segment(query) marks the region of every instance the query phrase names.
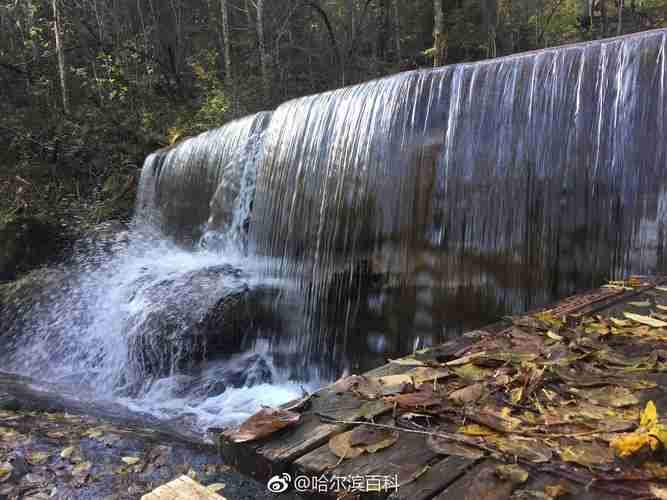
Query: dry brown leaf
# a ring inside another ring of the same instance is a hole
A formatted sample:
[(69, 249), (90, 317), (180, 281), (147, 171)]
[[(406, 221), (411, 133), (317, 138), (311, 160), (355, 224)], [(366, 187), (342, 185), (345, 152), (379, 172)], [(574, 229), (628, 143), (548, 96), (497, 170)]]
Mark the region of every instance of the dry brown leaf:
[(539, 463), (548, 462), (552, 457), (553, 453), (550, 447), (545, 444), (540, 440), (509, 435), (510, 436), (493, 435), (495, 436), (485, 436), (484, 439), (489, 442), (494, 444), (498, 450), (510, 456), (519, 457), (532, 462)]
[(614, 455), (611, 449), (607, 446), (593, 442), (579, 442), (564, 447), (558, 451), (562, 459), (566, 462), (572, 462), (586, 467), (603, 465), (612, 463), (614, 459)]
[(378, 429), (367, 426), (361, 426), (350, 431), (339, 434), (333, 437), (329, 441), (328, 446), (331, 452), (340, 458), (345, 459), (355, 458), (365, 453), (374, 453), (383, 449), (387, 448), (397, 442), (400, 434), (396, 431), (385, 429)]
[(479, 367), (471, 363), (458, 366), (451, 366), (451, 371), (461, 378), (468, 381), (473, 382), (480, 382), (485, 380), (493, 375), (493, 370)]
[(516, 430), (522, 423), (520, 419), (513, 417), (509, 414), (509, 409), (500, 409), (488, 407), (484, 407), (484, 408), (466, 411), (467, 418), (491, 429), (501, 432), (510, 433)]
[(443, 396), (433, 391), (432, 385), (422, 385), (418, 391), (385, 398), (385, 401), (393, 404), (397, 404), (399, 407), (409, 409), (423, 409), (425, 410), (440, 407), (445, 403)]
[(268, 408), (264, 408), (244, 422), (236, 432), (226, 432), (224, 435), (234, 442), (239, 443), (261, 439), (266, 437), (281, 429), (294, 425), (299, 422), (301, 415), (297, 413), (283, 410)]
[(436, 453), (444, 455), (451, 455), (463, 457), (472, 460), (476, 460), (485, 456), (485, 453), (481, 450), (474, 447), (452, 441), (436, 435), (430, 435), (427, 439), (427, 446)]
[(374, 379), (357, 375), (353, 375), (341, 379), (331, 386), (331, 390), (338, 393), (347, 392), (352, 392), (357, 393), (368, 399), (375, 399), (380, 398), (383, 394), (383, 387)]
[(606, 387), (586, 389), (576, 388), (570, 388), (570, 391), (583, 399), (599, 405), (617, 408), (625, 407), (639, 404), (639, 400), (628, 388), (615, 386), (611, 387)]
[(449, 394), (448, 398), (457, 404), (464, 405), (477, 402), (487, 394), (486, 385), (479, 383), (464, 387)]
[(569, 494), (569, 490), (565, 484), (562, 482), (555, 485), (546, 485), (544, 488), (544, 492), (546, 499), (544, 500), (554, 500)]

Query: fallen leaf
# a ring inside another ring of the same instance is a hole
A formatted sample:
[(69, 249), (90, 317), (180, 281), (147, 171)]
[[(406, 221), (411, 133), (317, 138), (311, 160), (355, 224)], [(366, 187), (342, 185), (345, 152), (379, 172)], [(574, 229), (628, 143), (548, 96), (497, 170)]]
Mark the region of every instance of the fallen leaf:
[(121, 459), (125, 464), (130, 465), (130, 466), (135, 465), (140, 462), (140, 458), (128, 456), (124, 457), (121, 458)]
[(293, 425), (299, 422), (301, 415), (298, 413), (282, 410), (269, 408), (263, 408), (244, 422), (236, 432), (227, 432), (223, 434), (235, 443), (241, 443), (261, 439), (269, 436), (277, 431)]
[(425, 366), (425, 363), (416, 359), (410, 358), (401, 358), (399, 359), (390, 359), (389, 361), (390, 363), (405, 366)]
[(462, 378), (471, 382), (480, 382), (492, 376), (494, 370), (479, 367), (471, 363), (458, 366), (451, 366), (451, 371), (461, 378)]
[(529, 475), (527, 471), (521, 467), (517, 465), (513, 464), (508, 464), (506, 465), (498, 465), (495, 470), (497, 475), (502, 479), (509, 481), (515, 484), (521, 484), (525, 483), (528, 479)]
[(551, 330), (548, 330), (545, 335), (552, 340), (561, 341), (563, 340), (563, 337), (555, 333)]
[(646, 307), (650, 307), (651, 305), (652, 304), (648, 301), (636, 301), (634, 302), (628, 302), (628, 305), (635, 307), (640, 307), (638, 308)]
[(649, 428), (653, 426), (658, 423), (657, 409), (653, 401), (648, 401), (640, 417), (640, 426), (642, 427)]
[(629, 320), (623, 320), (611, 317), (610, 320), (615, 326), (622, 327), (628, 327), (632, 325), (632, 322)]
[(506, 454), (517, 457), (536, 463), (542, 463), (550, 461), (553, 455), (552, 449), (541, 441), (536, 439), (524, 438), (517, 436), (502, 436), (497, 434), (492, 436), (485, 436), (484, 439), (495, 445), (498, 450)]
[(444, 369), (439, 369), (419, 367), (404, 374), (390, 375), (373, 379), (372, 380), (378, 383), (382, 386), (399, 386), (403, 384), (412, 384), (417, 387), (424, 383), (447, 377), (451, 375), (451, 371)]
[(50, 453), (46, 452), (34, 452), (26, 455), (26, 460), (29, 464), (34, 465), (41, 465), (45, 463), (50, 458)]
[(216, 493), (224, 489), (226, 485), (225, 483), (214, 483), (207, 486), (206, 487), (207, 490), (213, 493)]
[(375, 400), (364, 403), (358, 411), (357, 415), (359, 419), (369, 420), (391, 409), (391, 406), (386, 403), (382, 400)]
[(638, 452), (645, 447), (652, 449), (656, 449), (658, 440), (654, 437), (646, 433), (629, 433), (618, 436), (610, 442), (610, 446), (614, 449), (621, 458), (624, 458), (632, 455)]
[(367, 426), (361, 426), (350, 431), (339, 434), (331, 438), (328, 444), (330, 451), (340, 458), (346, 459), (355, 458), (365, 453), (374, 453), (393, 445), (398, 440), (399, 436), (398, 432), (387, 429), (378, 429)]
[(656, 308), (659, 310), (663, 311), (667, 311), (667, 306), (659, 304), (656, 304)]
[(579, 442), (559, 449), (559, 453), (562, 459), (566, 462), (571, 462), (576, 463), (585, 467), (608, 464), (612, 463), (614, 459), (613, 451), (607, 446), (593, 442)]
[(449, 394), (448, 398), (457, 404), (464, 405), (477, 402), (484, 397), (487, 392), (486, 385), (479, 383), (464, 387)]
[(523, 399), (524, 388), (522, 387), (517, 387), (519, 388), (515, 388), (510, 391), (510, 399), (512, 403), (516, 405), (517, 404)]
[(73, 475), (85, 475), (89, 472), (92, 467), (92, 463), (88, 461), (86, 461), (75, 465), (72, 470)]
[(0, 483), (7, 481), (11, 476), (13, 471), (13, 467), (10, 463), (4, 462), (5, 463), (0, 463)]
[(484, 358), (486, 355), (486, 353), (482, 351), (480, 352), (476, 352), (448, 362), (444, 363), (445, 366), (456, 366), (467, 365), (471, 363), (472, 361)]
[(422, 385), (418, 391), (385, 398), (386, 401), (393, 404), (397, 404), (399, 407), (409, 409), (421, 409), (426, 410), (431, 408), (440, 407), (445, 403), (443, 396), (433, 391), (432, 386), (430, 385)]
[(60, 457), (64, 459), (69, 459), (72, 455), (75, 450), (76, 449), (72, 446), (63, 449), (60, 454)]
[(492, 436), (497, 434), (495, 431), (487, 427), (476, 424), (471, 424), (460, 427), (457, 431), (459, 433), (470, 436)]
[(632, 313), (624, 312), (624, 316), (638, 323), (644, 324), (651, 327), (656, 328), (662, 328), (667, 327), (667, 322), (646, 316)]
[(561, 497), (569, 494), (569, 490), (565, 484), (561, 482), (561, 483), (554, 485), (546, 485), (544, 488), (544, 492), (546, 499), (544, 500), (554, 500)]
[(484, 408), (466, 411), (466, 417), (475, 422), (497, 431), (506, 433), (510, 433), (516, 430), (522, 423), (520, 419), (513, 417), (509, 414), (509, 409), (499, 410), (495, 408), (486, 407)]
[(436, 435), (430, 435), (427, 439), (427, 446), (436, 453), (444, 455), (451, 455), (463, 457), (472, 460), (476, 460), (484, 457), (485, 453), (481, 450), (474, 447), (452, 441)]
[(570, 388), (571, 392), (584, 399), (598, 405), (607, 406), (618, 408), (639, 404), (639, 400), (628, 388), (615, 386), (611, 387), (606, 387), (586, 389), (576, 388)]
[(379, 399), (383, 394), (383, 390), (382, 385), (378, 383), (376, 379), (366, 377), (357, 375), (353, 375), (341, 379), (331, 386), (331, 390), (337, 393), (348, 392), (353, 392), (359, 394), (368, 399)]

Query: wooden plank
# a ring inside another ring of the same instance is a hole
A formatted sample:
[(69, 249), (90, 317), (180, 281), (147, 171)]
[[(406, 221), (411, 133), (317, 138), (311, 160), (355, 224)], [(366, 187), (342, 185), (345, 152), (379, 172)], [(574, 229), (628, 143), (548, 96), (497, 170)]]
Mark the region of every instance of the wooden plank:
[(143, 500), (224, 500), (224, 497), (208, 490), (203, 486), (189, 477), (184, 475), (176, 479), (159, 487), (153, 491), (140, 497)]
[[(272, 436), (267, 440), (254, 443), (234, 443), (223, 436), (220, 437), (220, 453), (229, 465), (261, 481), (266, 480), (273, 476), (287, 471), (293, 461), (328, 442), (332, 436), (345, 430), (350, 426), (324, 422), (319, 415), (324, 415), (335, 420), (355, 421), (361, 417), (361, 411), (369, 402), (348, 392), (338, 393), (331, 386), (313, 395), (310, 409), (304, 412), (301, 422), (297, 426), (287, 429)], [(387, 405), (383, 410), (377, 408), (369, 413), (368, 417), (375, 417), (392, 409)]]
[(511, 482), (500, 478), (496, 473), (495, 469), (500, 463), (494, 460), (485, 460), (476, 466), (433, 499), (436, 500), (508, 500), (517, 486)]
[(455, 481), (464, 475), (475, 463), (474, 461), (460, 457), (451, 456), (437, 462), (430, 466), (426, 472), (419, 476), (413, 481), (400, 486), (398, 490), (390, 494), (389, 500), (428, 500), (438, 493), (442, 491)]
[(545, 493), (545, 488), (562, 486), (567, 491), (567, 495), (563, 495), (563, 499), (592, 500), (617, 500), (619, 495), (608, 494), (594, 487), (588, 488), (584, 485), (580, 484), (548, 474), (540, 473), (534, 476), (532, 474), (531, 477), (525, 485), (521, 485), (519, 489), (529, 492)]
[[(295, 461), (291, 472), (295, 475), (318, 477), (324, 475), (328, 477), (375, 477), (380, 476), (398, 479), (399, 491), (404, 487), (414, 489), (413, 483), (417, 477), (428, 472), (433, 464), (437, 464), (442, 459), (426, 445), (426, 437), (422, 435), (406, 433), (401, 433), (399, 440), (393, 445), (385, 449), (372, 454), (365, 454), (353, 459), (342, 460), (331, 452), (327, 443)], [(386, 498), (392, 491), (384, 492), (361, 492), (358, 498)], [(378, 423), (391, 423), (390, 418), (380, 419)], [(461, 474), (457, 470), (456, 475)]]

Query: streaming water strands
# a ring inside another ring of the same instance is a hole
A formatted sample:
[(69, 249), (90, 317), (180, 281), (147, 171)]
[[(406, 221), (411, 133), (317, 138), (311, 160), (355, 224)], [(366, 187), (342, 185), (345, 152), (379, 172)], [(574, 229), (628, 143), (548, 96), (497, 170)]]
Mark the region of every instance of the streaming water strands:
[(264, 138), (264, 158), (259, 173), (254, 232), (258, 253), (282, 257), (281, 271), (300, 279), (313, 296), (313, 304), (322, 304), (331, 293), (332, 280), (342, 287), (343, 310), (357, 299), (353, 289), (341, 282), (355, 283), (353, 273), (371, 268), (371, 274), (397, 273), (402, 286), (414, 286), (421, 256), (428, 252), (445, 270), (443, 282), (468, 281), (461, 259), (474, 259), (503, 266), (519, 264), (546, 289), (591, 285), (593, 280), (626, 272), (652, 272), (662, 266), (664, 242), (666, 162), (665, 119), (665, 56), (665, 30), (483, 62), (408, 73), (286, 103), (275, 111)]
[(270, 113), (259, 113), (230, 123), (223, 127), (180, 142), (177, 146), (163, 149), (149, 156), (142, 171), (137, 207), (139, 216), (157, 219), (164, 232), (183, 244), (192, 245), (198, 242), (206, 230), (232, 234), (241, 229), (250, 211), (256, 175), (256, 167), (260, 151), (262, 133), (270, 117)]

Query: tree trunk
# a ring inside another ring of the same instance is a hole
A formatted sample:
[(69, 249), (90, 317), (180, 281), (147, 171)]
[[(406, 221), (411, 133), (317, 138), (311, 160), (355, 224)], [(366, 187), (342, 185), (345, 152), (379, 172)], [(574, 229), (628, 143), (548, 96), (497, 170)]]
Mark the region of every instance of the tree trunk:
[(600, 6), (602, 21), (602, 37), (606, 37), (608, 32), (608, 22), (607, 11), (606, 0), (600, 0)]
[(231, 56), (231, 41), (229, 23), (229, 16), (227, 0), (220, 0), (221, 16), (224, 49), (225, 67), (225, 80), (227, 84), (231, 86), (234, 80), (232, 59)]
[(399, 62), (402, 60), (401, 39), (400, 18), (399, 9), (399, 5), (398, 0), (392, 0), (393, 6), (394, 30), (396, 57), (397, 61)]
[(434, 67), (442, 66), (445, 62), (445, 48), (446, 44), (445, 40), (444, 15), (442, 4), (442, 0), (434, 0), (434, 28), (433, 32), (434, 44)]
[(617, 33), (619, 36), (622, 35), (623, 31), (623, 18), (624, 0), (618, 0), (618, 20)]
[(58, 0), (52, 0), (52, 4), (54, 20), (54, 31), (57, 59), (59, 72), (62, 101), (62, 105), (64, 114), (69, 114), (69, 109), (66, 80), (66, 73), (64, 53), (62, 42), (60, 10), (58, 4)]
[(264, 10), (264, 0), (257, 0), (256, 6), (257, 8), (257, 22), (256, 27), (257, 31), (258, 49), (260, 57), (262, 79), (265, 99), (268, 101), (270, 97), (270, 82), (269, 63), (268, 56), (265, 45), (264, 30), (263, 18)]

